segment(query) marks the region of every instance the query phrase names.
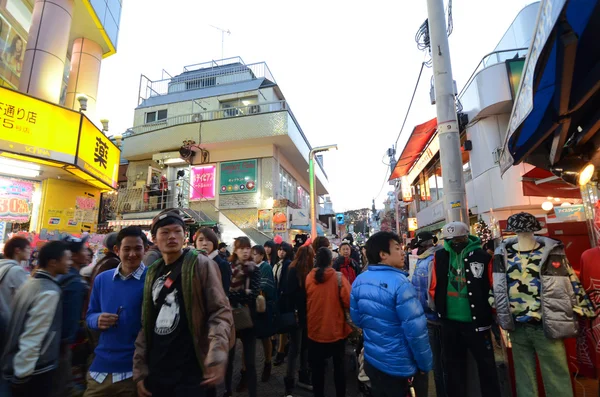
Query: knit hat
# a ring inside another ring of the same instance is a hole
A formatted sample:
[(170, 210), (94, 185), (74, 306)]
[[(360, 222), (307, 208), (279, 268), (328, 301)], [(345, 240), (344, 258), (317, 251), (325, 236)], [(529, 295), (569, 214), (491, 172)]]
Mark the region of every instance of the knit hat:
[(432, 234), (431, 232), (425, 231), (424, 232), (418, 233), (416, 237), (416, 245), (419, 246), (423, 243), (432, 240), (434, 244), (437, 243), (437, 237)]
[(178, 209), (174, 208), (170, 208), (163, 211), (156, 216), (154, 218), (151, 225), (151, 233), (154, 237), (158, 229), (166, 224), (170, 224), (169, 221), (174, 221), (180, 224), (185, 229), (184, 213)]
[(451, 222), (443, 226), (442, 231), (442, 235), (444, 240), (448, 240), (452, 239), (456, 237), (463, 237), (469, 235), (469, 228), (464, 222), (454, 221), (456, 222)]
[(507, 223), (507, 231), (511, 232), (518, 233), (536, 232), (542, 229), (541, 225), (534, 215), (525, 212), (521, 212), (513, 215), (508, 218)]

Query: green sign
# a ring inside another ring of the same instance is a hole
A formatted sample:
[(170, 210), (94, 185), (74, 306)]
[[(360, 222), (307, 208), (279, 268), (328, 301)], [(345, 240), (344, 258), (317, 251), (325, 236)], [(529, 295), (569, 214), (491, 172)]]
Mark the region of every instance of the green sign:
[(220, 184), (220, 194), (227, 194), (252, 193), (257, 192), (257, 160), (243, 160), (245, 161), (224, 162), (220, 164), (220, 176), (219, 180)]
[(525, 60), (525, 58), (518, 58), (516, 59), (507, 60), (506, 63), (507, 69), (513, 100), (516, 98), (523, 71)]

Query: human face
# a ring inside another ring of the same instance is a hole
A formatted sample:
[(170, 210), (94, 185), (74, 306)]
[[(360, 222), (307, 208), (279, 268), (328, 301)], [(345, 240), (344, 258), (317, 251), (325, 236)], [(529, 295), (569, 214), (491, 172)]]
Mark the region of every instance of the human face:
[(278, 258), (280, 259), (284, 259), (286, 257), (286, 253), (283, 249), (279, 249), (278, 252)]
[(202, 249), (206, 251), (206, 252), (210, 254), (211, 253), (215, 250), (214, 244), (209, 240), (202, 234), (199, 234), (199, 235), (196, 241), (196, 246), (198, 249)]
[(251, 251), (251, 248), (247, 247), (243, 248), (237, 248), (235, 252), (240, 261), (245, 262), (249, 260)]
[(402, 249), (401, 244), (394, 240), (390, 240), (389, 247), (389, 254), (381, 251), (380, 255), (382, 259), (382, 263), (400, 269), (404, 268), (405, 253)]
[(266, 246), (264, 247), (266, 255), (269, 256), (270, 256), (272, 252), (272, 248), (270, 246)]
[(161, 253), (166, 254), (171, 254), (176, 253), (181, 251), (184, 245), (185, 238), (185, 234), (184, 230), (182, 226), (178, 224), (174, 224), (170, 225), (164, 226), (157, 230), (156, 237), (156, 243)]
[(349, 258), (351, 254), (351, 250), (350, 246), (346, 245), (345, 245), (340, 248), (340, 253), (343, 257), (348, 258)]
[(72, 263), (72, 254), (70, 250), (65, 250), (60, 260), (56, 260), (50, 261), (49, 267), (54, 267), (54, 272), (56, 275), (61, 274), (67, 274)]
[(86, 246), (82, 246), (80, 250), (80, 251), (71, 254), (72, 263), (79, 266), (85, 266), (89, 264), (90, 263), (92, 258), (88, 249)]
[(17, 40), (15, 44), (15, 49), (17, 54), (20, 54), (22, 52), (23, 42), (21, 40)]
[(145, 251), (145, 247), (142, 238), (135, 236), (126, 236), (121, 242), (120, 248), (115, 246), (115, 252), (121, 260), (122, 266), (127, 269), (133, 271), (139, 267), (142, 261)]
[(263, 255), (256, 252), (257, 251), (252, 250), (252, 258), (255, 263), (258, 264), (262, 263), (264, 261), (264, 257)]

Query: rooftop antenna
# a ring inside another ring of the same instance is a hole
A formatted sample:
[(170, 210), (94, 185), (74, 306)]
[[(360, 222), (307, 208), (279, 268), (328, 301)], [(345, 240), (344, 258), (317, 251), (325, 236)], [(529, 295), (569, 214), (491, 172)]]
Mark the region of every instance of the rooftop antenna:
[(225, 34), (231, 35), (231, 31), (228, 29), (226, 30), (213, 25), (208, 25), (220, 31), (222, 36), (222, 53), (221, 60), (225, 59), (224, 58), (224, 46)]

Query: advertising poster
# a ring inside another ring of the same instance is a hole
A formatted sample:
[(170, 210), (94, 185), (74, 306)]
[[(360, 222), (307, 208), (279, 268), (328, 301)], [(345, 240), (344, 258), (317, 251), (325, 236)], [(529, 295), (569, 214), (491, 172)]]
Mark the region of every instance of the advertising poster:
[(242, 161), (225, 162), (220, 164), (220, 194), (226, 194), (253, 193), (257, 192), (257, 160), (246, 160)]
[(258, 230), (262, 232), (273, 232), (273, 209), (265, 209), (263, 210), (258, 210)]
[(14, 179), (0, 178), (0, 221), (18, 223), (25, 223), (29, 221), (30, 217), (32, 202), (32, 198), (34, 190), (34, 183)]
[(273, 211), (273, 225), (275, 233), (282, 233), (288, 230), (287, 208), (275, 208)]
[(40, 233), (51, 231), (57, 231), (69, 233), (80, 233), (85, 232), (94, 233), (96, 230), (100, 198), (100, 191), (95, 188), (60, 180), (52, 179), (48, 179), (43, 182), (43, 188), (46, 198), (45, 206), (42, 210), (42, 216), (40, 228)]
[(0, 76), (15, 86), (18, 86), (19, 79), (21, 74), (25, 51), (27, 42), (12, 27), (7, 20), (0, 16)]
[(205, 166), (195, 166), (191, 168), (190, 181), (191, 186), (190, 193), (190, 201), (196, 201), (204, 199), (215, 199), (215, 183), (216, 165), (207, 165)]
[(571, 221), (576, 222), (584, 222), (586, 219), (584, 206), (581, 204), (577, 205), (573, 205), (564, 207), (554, 207), (554, 211), (556, 215), (557, 219), (563, 222)]

